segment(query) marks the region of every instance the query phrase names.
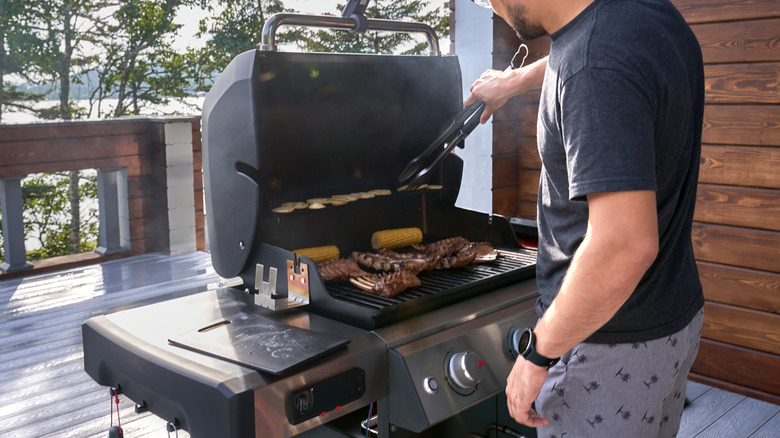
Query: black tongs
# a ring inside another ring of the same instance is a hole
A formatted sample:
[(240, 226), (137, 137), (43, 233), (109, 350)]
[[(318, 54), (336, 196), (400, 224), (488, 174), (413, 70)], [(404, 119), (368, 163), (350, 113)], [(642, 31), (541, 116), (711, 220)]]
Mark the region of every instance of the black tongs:
[(451, 125), (438, 136), (427, 148), (424, 152), (409, 162), (399, 176), (398, 181), (400, 185), (406, 185), (406, 190), (413, 190), (420, 186), (427, 178), (428, 174), (438, 166), (445, 157), (475, 129), (485, 108), (485, 103), (479, 100), (471, 105), (459, 111)]

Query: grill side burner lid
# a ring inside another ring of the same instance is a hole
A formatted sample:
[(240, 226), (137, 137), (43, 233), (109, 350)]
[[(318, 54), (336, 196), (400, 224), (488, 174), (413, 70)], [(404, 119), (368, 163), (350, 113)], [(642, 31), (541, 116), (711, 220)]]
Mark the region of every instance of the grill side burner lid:
[[(438, 135), (462, 106), (461, 75), (457, 57), (404, 56), (267, 52), (254, 49), (235, 58), (215, 83), (203, 106), (203, 142), (205, 191), (209, 241), (215, 270), (223, 277), (241, 276), (247, 288), (254, 289), (255, 266), (258, 262), (284, 270), (285, 263), (271, 265), (259, 256), (266, 244), (284, 250), (288, 259), (295, 259), (291, 249), (336, 244), (345, 252), (369, 249), (357, 243), (353, 223), (370, 212), (371, 200), (346, 206), (279, 214), (272, 211), (285, 202), (379, 189), (396, 189), (396, 180), (405, 165)], [(454, 205), (460, 183), (462, 164), (455, 155), (446, 159), (443, 171), (430, 182), (444, 187), (437, 196), (446, 204)], [(422, 226), (416, 194), (407, 194), (412, 211), (378, 218), (370, 225), (374, 230), (405, 226)], [(404, 218), (409, 225), (392, 223)]]

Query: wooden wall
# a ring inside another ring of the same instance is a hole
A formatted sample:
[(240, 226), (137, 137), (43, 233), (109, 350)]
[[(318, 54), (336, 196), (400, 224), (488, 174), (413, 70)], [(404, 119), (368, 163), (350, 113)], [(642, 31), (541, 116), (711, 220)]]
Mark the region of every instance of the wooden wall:
[[(690, 379), (780, 404), (780, 0), (673, 0), (694, 31), (701, 45), (705, 63), (706, 93), (700, 178), (693, 234), (694, 246), (706, 298), (704, 326), (699, 354)], [(493, 204), (496, 213), (535, 220), (540, 163), (536, 149), (535, 127), (539, 94), (537, 90), (511, 100), (493, 119)], [(494, 21), (494, 68), (504, 69), (519, 43), (514, 32), (497, 16)], [(531, 42), (530, 62), (549, 51), (549, 39)]]
[[(42, 123), (26, 125), (0, 125), (0, 177), (24, 176), (29, 174), (88, 169), (126, 168), (131, 252), (102, 257), (95, 253), (89, 253), (58, 257), (32, 262), (34, 269), (0, 274), (2, 278), (94, 263), (114, 258), (151, 252), (168, 252), (168, 226), (165, 165), (165, 123), (171, 119), (143, 119), (139, 118), (89, 122)], [(205, 228), (201, 156), (200, 119), (191, 119), (192, 131), (195, 197), (196, 250), (205, 251)]]

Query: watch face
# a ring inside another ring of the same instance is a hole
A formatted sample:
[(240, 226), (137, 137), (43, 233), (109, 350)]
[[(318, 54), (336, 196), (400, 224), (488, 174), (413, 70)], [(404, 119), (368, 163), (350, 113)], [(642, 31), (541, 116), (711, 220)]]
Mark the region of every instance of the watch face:
[(522, 333), (519, 339), (518, 344), (518, 351), (520, 355), (525, 357), (527, 353), (530, 349), (531, 343), (532, 331), (529, 329), (525, 329)]

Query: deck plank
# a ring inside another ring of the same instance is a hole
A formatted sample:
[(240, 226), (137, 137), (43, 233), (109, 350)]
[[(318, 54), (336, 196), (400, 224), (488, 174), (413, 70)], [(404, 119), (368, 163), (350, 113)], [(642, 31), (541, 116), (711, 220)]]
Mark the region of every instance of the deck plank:
[(709, 386), (701, 383), (692, 381), (688, 381), (686, 387), (686, 397), (690, 403), (703, 395), (707, 392), (713, 388)]
[[(206, 289), (207, 285), (219, 280), (211, 265), (209, 254), (192, 253), (186, 255), (171, 257), (160, 254), (149, 254), (78, 268), (0, 281), (0, 396), (3, 402), (0, 406), (0, 436), (27, 437), (105, 437), (111, 421), (108, 389), (95, 383), (83, 370), (83, 351), (81, 343), (81, 323), (90, 317), (197, 293)], [(150, 413), (135, 414), (132, 400), (120, 396), (120, 410), (125, 436), (167, 436), (166, 422)], [(187, 437), (186, 432), (180, 431), (179, 437)]]
[(748, 437), (750, 438), (777, 438), (778, 434), (778, 431), (780, 431), (780, 413), (777, 413), (769, 420), (765, 423), (755, 432)]
[(694, 437), (703, 431), (727, 412), (747, 397), (745, 396), (719, 390), (710, 390), (705, 393), (691, 402), (689, 406), (685, 408), (677, 438), (683, 438)]
[[(756, 431), (758, 426), (763, 424), (769, 420), (780, 412), (780, 406), (775, 405), (767, 402), (749, 398), (746, 398), (736, 405), (708, 427), (701, 433), (695, 437), (700, 438), (741, 437), (749, 436)], [(780, 432), (775, 431), (776, 434)]]

